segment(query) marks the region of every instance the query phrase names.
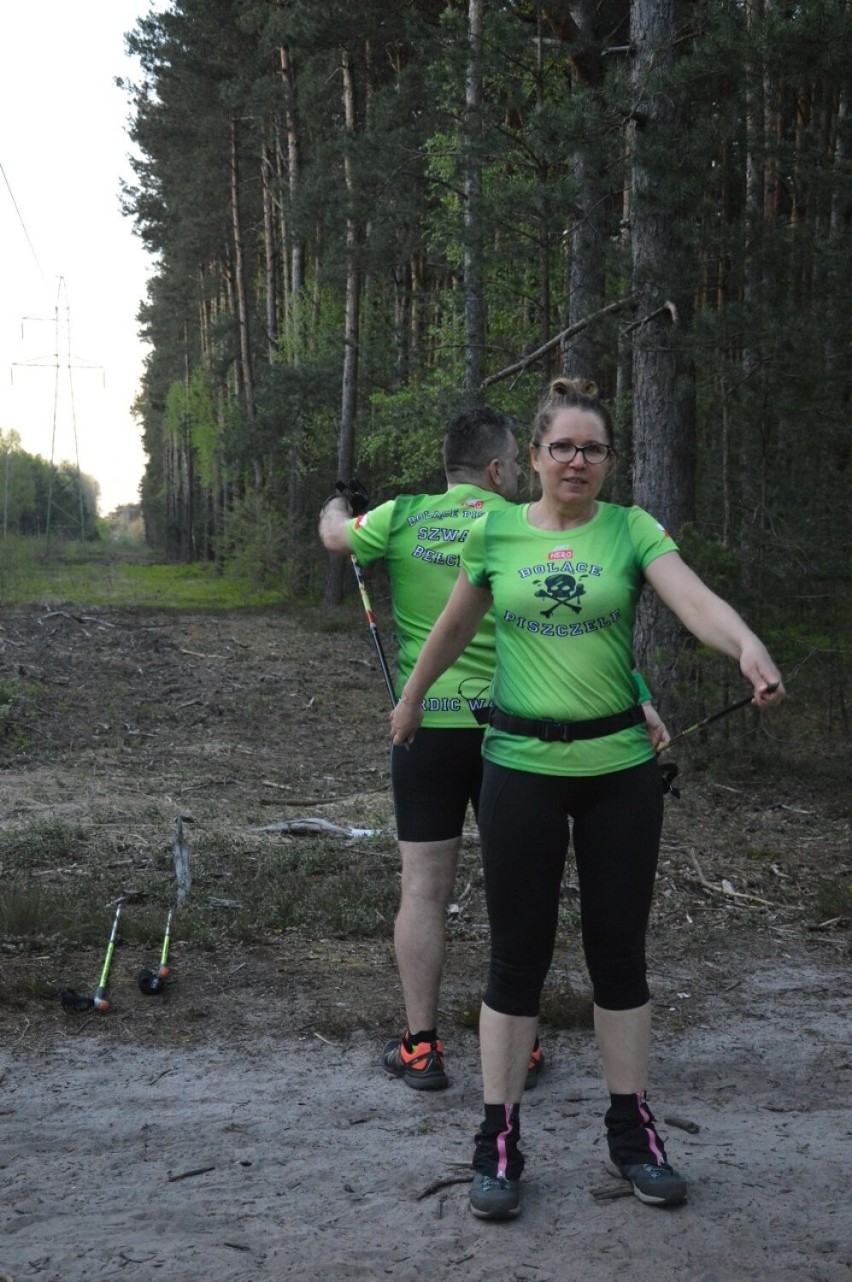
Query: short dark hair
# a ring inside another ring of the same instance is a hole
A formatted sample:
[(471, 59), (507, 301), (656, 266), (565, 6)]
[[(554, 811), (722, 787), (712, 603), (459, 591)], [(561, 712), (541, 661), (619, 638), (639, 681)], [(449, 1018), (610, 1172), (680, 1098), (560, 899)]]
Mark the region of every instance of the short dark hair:
[(477, 406), (453, 415), (449, 420), (443, 444), (443, 460), (446, 473), (467, 472), (482, 472), (493, 458), (505, 456), (510, 438), (517, 432), (517, 422), (513, 417), (487, 406)]

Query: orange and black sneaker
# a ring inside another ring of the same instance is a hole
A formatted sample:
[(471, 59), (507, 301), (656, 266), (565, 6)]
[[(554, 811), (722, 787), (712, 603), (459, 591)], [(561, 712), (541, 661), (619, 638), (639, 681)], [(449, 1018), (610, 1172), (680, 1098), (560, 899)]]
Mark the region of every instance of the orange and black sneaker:
[(524, 1089), (529, 1090), (535, 1088), (544, 1069), (545, 1058), (537, 1036), (530, 1056)]
[(411, 1044), (407, 1029), (402, 1038), (389, 1040), (382, 1050), (382, 1064), (387, 1072), (402, 1079), (406, 1085), (417, 1090), (444, 1090), (449, 1084), (444, 1065), (443, 1043), (439, 1040)]

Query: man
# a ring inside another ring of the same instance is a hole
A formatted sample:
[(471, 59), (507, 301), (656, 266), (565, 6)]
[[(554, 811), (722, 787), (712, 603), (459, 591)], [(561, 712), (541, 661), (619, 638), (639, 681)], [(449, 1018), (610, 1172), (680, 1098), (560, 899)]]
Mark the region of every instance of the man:
[[(401, 899), (395, 924), (394, 943), (408, 1023), (403, 1037), (389, 1041), (382, 1054), (383, 1067), (415, 1089), (434, 1090), (448, 1086), (442, 1043), (437, 1035), (437, 1006), (445, 952), (445, 917), (455, 878), (463, 824), (469, 802), (477, 808), (482, 769), (481, 744), (483, 731), (470, 708), (482, 705), (493, 670), (494, 626), (489, 618), (466, 652), (427, 700), (423, 730), (410, 750), (392, 748), (391, 777), (402, 866)], [(355, 554), (364, 566), (384, 557), (390, 581), (394, 621), (399, 643), (399, 685), (403, 684), (425, 640), (448, 599), (458, 573), (458, 551), (474, 521), (494, 506), (503, 506), (517, 495), (520, 471), (514, 420), (496, 410), (480, 407), (451, 418), (442, 448), (447, 491), (440, 495), (402, 496), (352, 520), (345, 498), (331, 499), (320, 516), (320, 538), (329, 552)]]
[[(408, 1022), (403, 1036), (387, 1042), (382, 1053), (383, 1068), (416, 1090), (438, 1090), (448, 1086), (443, 1047), (437, 1031), (438, 998), (444, 961), (446, 911), (452, 891), (468, 802), (477, 811), (482, 775), (481, 747), (484, 730), (472, 711), (485, 705), (494, 667), (494, 622), (489, 614), (461, 658), (428, 693), (422, 726), (410, 748), (392, 747), (391, 778), (402, 867), (400, 908), (395, 923), (394, 944)], [(363, 566), (384, 558), (390, 581), (394, 622), (399, 644), (397, 689), (403, 688), (421, 648), (450, 595), (458, 573), (460, 549), (475, 521), (492, 509), (505, 506), (517, 496), (520, 472), (515, 420), (489, 407), (478, 407), (451, 417), (442, 447), (447, 489), (443, 494), (402, 495), (354, 518), (344, 495), (334, 496), (321, 511), (319, 535), (328, 552), (355, 555)], [(535, 1085), (543, 1066), (543, 1055), (537, 1041), (529, 1063), (527, 1086)]]

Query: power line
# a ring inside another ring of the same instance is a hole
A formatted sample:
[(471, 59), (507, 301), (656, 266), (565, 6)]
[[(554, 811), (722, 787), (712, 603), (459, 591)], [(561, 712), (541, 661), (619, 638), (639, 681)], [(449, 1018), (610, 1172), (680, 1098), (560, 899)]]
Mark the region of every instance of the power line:
[[(67, 371), (78, 490), (81, 539), (85, 537), (85, 516), (83, 502), (82, 477), (80, 467), (73, 383), (73, 368), (97, 368), (103, 371), (103, 367), (84, 365), (76, 361), (71, 355), (70, 306), (64, 277), (59, 277), (53, 320), (55, 339), (55, 348), (53, 358), (40, 357), (30, 361), (12, 362), (12, 374), (16, 367), (54, 368), (53, 420), (52, 425), (46, 521), (46, 547), (50, 547), (50, 534), (54, 481), (56, 471), (55, 452), (59, 405), (60, 370)], [(60, 354), (60, 336), (64, 332), (64, 352)], [(61, 300), (64, 300), (64, 317), (60, 316)], [(42, 320), (47, 318), (31, 316), (25, 320)]]
[(45, 276), (28, 231), (22, 215), (19, 208), (4, 168), (0, 161), (0, 169), (8, 191), (11, 200), (37, 267), (43, 281), (47, 282)]

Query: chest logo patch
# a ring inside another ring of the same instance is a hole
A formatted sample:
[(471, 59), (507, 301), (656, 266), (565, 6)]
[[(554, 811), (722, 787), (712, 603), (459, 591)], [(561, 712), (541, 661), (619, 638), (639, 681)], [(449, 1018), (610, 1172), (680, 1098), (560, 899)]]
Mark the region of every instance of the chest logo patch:
[(587, 589), (572, 575), (563, 573), (550, 575), (543, 580), (537, 578), (534, 583), (542, 585), (535, 593), (536, 598), (548, 600), (554, 602), (550, 607), (541, 611), (542, 617), (550, 618), (561, 605), (578, 614), (581, 613), (582, 607), (577, 603), (585, 594)]

